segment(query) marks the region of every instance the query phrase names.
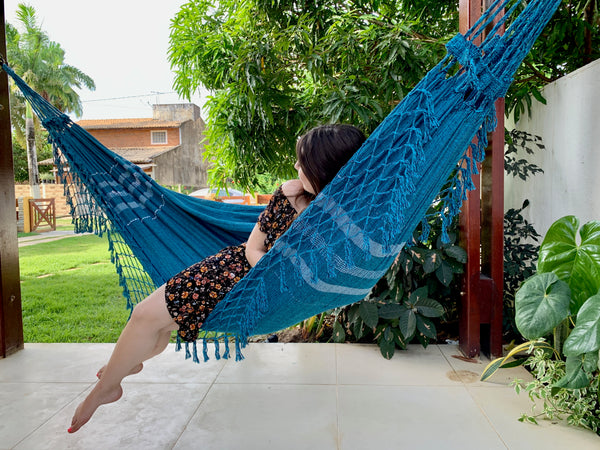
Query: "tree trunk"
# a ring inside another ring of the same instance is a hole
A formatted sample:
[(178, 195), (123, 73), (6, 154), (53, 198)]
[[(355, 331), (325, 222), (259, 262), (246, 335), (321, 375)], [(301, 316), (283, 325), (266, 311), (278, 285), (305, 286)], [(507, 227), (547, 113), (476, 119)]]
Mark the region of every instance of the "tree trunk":
[(583, 60), (584, 64), (592, 63), (592, 34), (591, 30), (594, 25), (594, 20), (596, 5), (596, 0), (590, 0), (585, 9), (584, 13), (584, 17), (586, 22), (588, 26), (585, 31), (584, 44), (584, 51)]
[(29, 181), (32, 198), (40, 198), (39, 174), (37, 160), (37, 154), (35, 140), (35, 134), (33, 116), (30, 106), (27, 104), (26, 113), (26, 135), (27, 153), (28, 165)]

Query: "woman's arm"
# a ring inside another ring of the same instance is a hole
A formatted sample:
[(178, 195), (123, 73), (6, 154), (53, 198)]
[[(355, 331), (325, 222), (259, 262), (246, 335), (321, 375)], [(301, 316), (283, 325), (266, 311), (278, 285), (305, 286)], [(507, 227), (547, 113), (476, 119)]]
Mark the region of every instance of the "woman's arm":
[[(245, 254), (248, 261), (253, 268), (259, 260), (266, 254), (267, 249), (264, 243), (267, 236), (260, 228), (258, 222), (254, 227), (247, 241)], [(297, 179), (293, 180), (289, 180), (282, 184), (281, 188), (283, 193), (288, 199), (296, 211), (300, 212), (309, 204), (300, 196), (304, 191), (303, 186), (301, 181)]]
[(248, 261), (253, 268), (256, 264), (266, 252), (267, 250), (264, 244), (267, 235), (261, 231), (258, 224), (256, 224), (253, 229), (250, 235), (246, 244), (245, 254)]

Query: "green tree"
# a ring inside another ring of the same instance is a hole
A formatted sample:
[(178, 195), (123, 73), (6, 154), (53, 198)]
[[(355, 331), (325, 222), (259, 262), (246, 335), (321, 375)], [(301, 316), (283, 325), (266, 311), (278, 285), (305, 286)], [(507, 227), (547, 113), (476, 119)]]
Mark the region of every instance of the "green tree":
[(246, 187), (256, 187), (258, 174), (269, 172), (280, 177), (293, 176), (294, 148), (297, 136), (316, 124), (328, 122), (354, 123), (369, 134), (424, 74), (443, 51), (443, 42), (448, 31), (456, 29), (457, 1), (438, 2), (428, 13), (437, 25), (425, 29), (420, 18), (425, 13), (427, 2), (410, 2), (353, 0), (348, 2), (295, 0), (267, 1), (263, 0), (233, 1), (193, 0), (184, 5), (172, 22), (169, 58), (176, 75), (175, 89), (188, 98), (201, 84), (214, 93), (208, 104), (208, 150), (213, 166), (211, 183), (222, 185), (230, 178)]
[[(22, 32), (10, 24), (6, 23), (7, 45), (7, 59), (14, 70), (35, 90), (61, 110), (70, 113), (81, 114), (82, 108), (80, 100), (75, 88), (95, 89), (95, 84), (91, 78), (78, 69), (64, 62), (65, 53), (59, 44), (51, 40), (38, 22), (34, 8), (20, 3), (17, 12), (17, 19)], [(27, 148), (29, 171), (29, 180), (35, 192), (35, 186), (39, 183), (37, 167), (37, 153), (36, 148), (42, 145), (40, 125), (34, 117), (30, 107), (14, 86), (11, 90), (11, 117), (15, 141), (22, 147)]]
[[(208, 104), (208, 154), (214, 167), (210, 182), (221, 186), (230, 178), (247, 188), (257, 185), (257, 174), (269, 172), (280, 177), (293, 176), (294, 146), (297, 136), (315, 124), (329, 122), (348, 122), (359, 126), (369, 133), (378, 124), (445, 52), (443, 43), (458, 30), (458, 0), (352, 0), (345, 2), (330, 0), (223, 0), (218, 3), (207, 0), (192, 0), (183, 6), (172, 22), (169, 57), (176, 76), (175, 87), (180, 94), (189, 96), (202, 85), (214, 93)], [(544, 85), (600, 57), (600, 32), (597, 0), (565, 0), (519, 70), (507, 97), (507, 110), (517, 117), (527, 110), (533, 99), (543, 100), (540, 90)]]

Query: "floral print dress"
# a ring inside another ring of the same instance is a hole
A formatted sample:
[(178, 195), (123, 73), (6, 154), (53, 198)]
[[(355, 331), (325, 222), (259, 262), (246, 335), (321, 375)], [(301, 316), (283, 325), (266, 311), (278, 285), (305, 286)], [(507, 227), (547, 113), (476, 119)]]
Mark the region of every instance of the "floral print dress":
[[(208, 257), (197, 263), (185, 269), (173, 277), (166, 283), (165, 296), (168, 311), (179, 326), (178, 334), (183, 341), (189, 342), (197, 339), (200, 328), (210, 313), (240, 279), (246, 275), (251, 267), (245, 255), (246, 243), (240, 245), (227, 247), (216, 254)], [(265, 245), (268, 252), (274, 243), (289, 227), (298, 214), (280, 187), (275, 192), (268, 205), (258, 218), (259, 229), (266, 234)]]

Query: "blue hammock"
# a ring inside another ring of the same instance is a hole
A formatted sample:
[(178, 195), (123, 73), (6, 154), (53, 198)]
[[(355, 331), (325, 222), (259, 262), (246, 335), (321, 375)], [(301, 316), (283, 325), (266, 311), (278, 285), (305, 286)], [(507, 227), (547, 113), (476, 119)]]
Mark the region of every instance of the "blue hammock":
[[(229, 337), (236, 337), (236, 358), (249, 336), (274, 332), (319, 313), (363, 299), (386, 272), (421, 220), (427, 235), (427, 209), (436, 198), (441, 204), (443, 235), (469, 191), (474, 188), (470, 177), (483, 159), (488, 135), (496, 126), (495, 100), (504, 96), (517, 69), (561, 0), (531, 0), (519, 15), (520, 0), (496, 0), (465, 36), (459, 34), (447, 43), (447, 54), (393, 111), (370, 136), (367, 141), (270, 250), (216, 307), (202, 327), (203, 332), (216, 332), (225, 337), (225, 357), (229, 356)], [(77, 231), (108, 232), (114, 262), (130, 304), (136, 303), (177, 272), (228, 245), (237, 244), (246, 240), (262, 208), (227, 204), (191, 198), (160, 187), (137, 167), (110, 151), (28, 87), (8, 66), (1, 66), (13, 78), (48, 131), (55, 150), (55, 160), (66, 187)], [(502, 36), (497, 33), (509, 16), (513, 22)], [(448, 188), (439, 193), (453, 171), (458, 172)], [(490, 31), (479, 46), (472, 43), (486, 30)], [(216, 339), (215, 357), (220, 358), (219, 343)], [(194, 360), (198, 361), (198, 350), (193, 342)], [(203, 357), (208, 358), (205, 338)]]

